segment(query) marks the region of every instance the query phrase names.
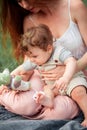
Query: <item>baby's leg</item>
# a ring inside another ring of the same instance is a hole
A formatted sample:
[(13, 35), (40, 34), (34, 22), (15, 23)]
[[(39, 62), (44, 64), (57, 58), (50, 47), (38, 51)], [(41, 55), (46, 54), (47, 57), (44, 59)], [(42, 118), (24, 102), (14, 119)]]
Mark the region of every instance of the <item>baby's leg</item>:
[(61, 96), (59, 95), (55, 97), (54, 100), (54, 105), (53, 109), (50, 109), (49, 107), (45, 109), (44, 113), (42, 113), (42, 116), (44, 116), (44, 119), (53, 119), (51, 120), (58, 119), (56, 120), (60, 119), (62, 120), (67, 119), (72, 119), (78, 115), (79, 113), (79, 109), (77, 105), (72, 99), (67, 96)]
[(44, 92), (40, 91), (35, 93), (37, 94), (34, 95), (34, 101), (35, 99), (36, 103), (39, 103), (44, 106), (52, 108), (54, 103), (53, 98), (54, 100), (54, 96), (52, 90), (50, 89), (50, 85), (48, 88), (47, 84), (45, 87), (44, 85)]
[(83, 112), (84, 114), (85, 119), (84, 120), (82, 123), (83, 126), (86, 127), (87, 127), (87, 91), (85, 87), (83, 86), (78, 86), (72, 90), (71, 95), (72, 99), (74, 99), (77, 103)]
[(32, 76), (30, 80), (32, 89), (35, 91), (39, 91), (43, 89), (44, 83), (41, 79), (39, 72), (36, 70), (34, 70), (34, 74)]
[(35, 75), (31, 77), (32, 90), (24, 92), (18, 92), (11, 90), (10, 91), (7, 87), (3, 86), (1, 90), (0, 88), (0, 104), (4, 106), (5, 106), (6, 109), (14, 113), (24, 115), (32, 115), (37, 113), (41, 106), (41, 105), (36, 103), (33, 99), (33, 94), (34, 96), (35, 91), (40, 91), (42, 87), (42, 83), (40, 78), (39, 75), (35, 74), (33, 74)]

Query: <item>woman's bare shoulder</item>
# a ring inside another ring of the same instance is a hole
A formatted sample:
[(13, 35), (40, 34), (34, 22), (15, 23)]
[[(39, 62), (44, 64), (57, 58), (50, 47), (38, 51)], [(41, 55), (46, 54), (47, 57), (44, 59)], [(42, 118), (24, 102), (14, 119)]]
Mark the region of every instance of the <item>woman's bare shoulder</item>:
[[(83, 0), (71, 0), (70, 2), (70, 6), (73, 11), (79, 10), (77, 11), (83, 10), (87, 8), (84, 3)], [(75, 11), (75, 13), (76, 13), (76, 12)]]
[(82, 0), (71, 0), (70, 6), (72, 18), (75, 19), (81, 18), (85, 16), (86, 16), (87, 12), (87, 8), (85, 4), (84, 4)]

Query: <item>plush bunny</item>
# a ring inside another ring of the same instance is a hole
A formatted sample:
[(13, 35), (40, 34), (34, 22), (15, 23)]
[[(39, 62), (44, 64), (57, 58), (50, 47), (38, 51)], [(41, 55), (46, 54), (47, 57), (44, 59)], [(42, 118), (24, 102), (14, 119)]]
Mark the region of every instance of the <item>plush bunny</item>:
[(10, 83), (11, 78), (10, 73), (8, 69), (6, 69), (1, 73), (0, 74), (0, 86), (3, 85), (9, 85)]
[(9, 69), (5, 69), (1, 74), (0, 72), (0, 86), (3, 85), (7, 86), (9, 88), (14, 90), (25, 91), (30, 90), (30, 86), (31, 86), (29, 81), (23, 81), (21, 77), (21, 76), (18, 75), (14, 77), (10, 75)]

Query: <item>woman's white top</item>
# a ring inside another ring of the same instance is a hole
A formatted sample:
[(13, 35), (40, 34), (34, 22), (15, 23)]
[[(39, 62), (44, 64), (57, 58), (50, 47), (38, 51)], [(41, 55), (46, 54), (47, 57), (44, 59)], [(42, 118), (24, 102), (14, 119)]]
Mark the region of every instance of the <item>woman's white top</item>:
[(58, 37), (54, 43), (54, 45), (59, 46), (57, 45), (61, 45), (70, 50), (74, 56), (78, 59), (81, 57), (82, 57), (82, 56), (87, 50), (87, 48), (84, 42), (80, 33), (80, 31), (77, 24), (72, 21), (70, 11), (70, 0), (68, 0), (68, 8), (69, 12), (70, 22), (69, 26), (63, 35), (59, 38)]
[[(70, 22), (68, 27), (64, 34), (60, 37), (55, 39), (54, 37), (55, 42), (54, 40), (54, 46), (60, 46), (60, 45), (65, 47), (66, 49), (70, 50), (75, 58), (78, 59), (82, 57), (87, 50), (87, 46), (85, 44), (80, 32), (78, 25), (74, 22), (72, 21), (70, 9), (70, 0), (68, 0), (68, 9)], [(34, 25), (37, 26), (33, 19), (31, 19), (33, 18), (29, 16), (29, 18)]]

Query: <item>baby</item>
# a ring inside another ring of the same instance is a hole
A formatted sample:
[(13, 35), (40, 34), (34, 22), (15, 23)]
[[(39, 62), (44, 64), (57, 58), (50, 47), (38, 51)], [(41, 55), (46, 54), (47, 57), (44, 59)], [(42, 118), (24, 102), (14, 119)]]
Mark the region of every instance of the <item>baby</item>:
[[(56, 48), (53, 44), (53, 38), (52, 34), (49, 29), (46, 25), (39, 25), (34, 27), (33, 27), (28, 30), (27, 31), (22, 37), (20, 45), (20, 49), (23, 51), (23, 55), (25, 53), (29, 59), (27, 60), (15, 70), (14, 69), (14, 73), (15, 71), (19, 73), (22, 71), (27, 71), (31, 68), (33, 68), (32, 69), (37, 68), (40, 73), (42, 79), (45, 83), (44, 87), (43, 88), (44, 91), (36, 92), (34, 96), (33, 97), (36, 102), (48, 107), (52, 108), (54, 105), (54, 96), (58, 95), (59, 94), (64, 95), (62, 94), (67, 95), (74, 99), (83, 111), (85, 116), (85, 121), (87, 117), (86, 113), (87, 105), (82, 105), (85, 104), (86, 104), (87, 98), (86, 90), (87, 86), (87, 83), (84, 75), (83, 72), (74, 73), (76, 72), (77, 63), (71, 52), (65, 48), (57, 45)], [(65, 65), (65, 71), (63, 75), (63, 76), (55, 81), (49, 81), (49, 80), (45, 78), (45, 71), (43, 74), (43, 70), (47, 71), (54, 68), (58, 66), (59, 65)], [(31, 63), (32, 64), (35, 64), (35, 67), (32, 67)], [(84, 93), (81, 93), (82, 92)]]

